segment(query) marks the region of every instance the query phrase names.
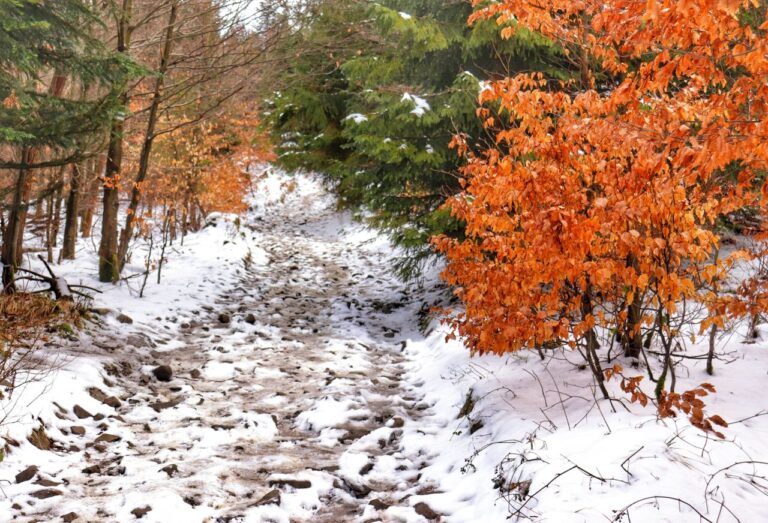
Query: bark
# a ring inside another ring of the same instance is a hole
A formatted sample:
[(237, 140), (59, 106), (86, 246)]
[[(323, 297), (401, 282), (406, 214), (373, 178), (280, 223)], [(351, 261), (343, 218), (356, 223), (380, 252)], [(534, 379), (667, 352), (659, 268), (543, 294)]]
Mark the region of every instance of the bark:
[[(119, 116), (112, 121), (103, 186), (103, 207), (101, 237), (99, 249), (99, 280), (103, 282), (114, 282), (119, 279), (118, 244), (119, 180), (122, 165), (123, 147), (123, 135), (125, 124), (123, 117)], [(126, 54), (129, 50), (131, 30), (130, 23), (132, 16), (132, 0), (123, 0), (117, 32), (117, 52)], [(127, 87), (121, 96), (121, 103), (124, 107), (129, 104)]]
[(168, 66), (173, 45), (174, 31), (177, 16), (178, 0), (174, 0), (171, 5), (158, 72), (157, 78), (149, 111), (147, 127), (140, 155), (137, 175), (131, 193), (131, 199), (127, 212), (125, 224), (121, 232), (118, 250), (119, 270), (121, 272), (126, 262), (129, 245), (133, 234), (135, 219), (141, 198), (141, 186), (146, 179), (149, 166), (150, 157), (155, 137), (155, 130), (158, 116), (158, 112), (162, 98), (164, 79)]
[[(30, 175), (28, 169), (22, 168), (18, 172), (14, 190), (12, 203), (3, 235), (2, 258), (3, 269), (2, 280), (4, 292), (15, 292), (14, 275), (16, 270), (21, 262), (21, 237), (23, 236), (24, 222), (22, 215), (25, 211), (25, 203), (29, 188), (29, 181)], [(31, 149), (25, 149), (22, 153), (22, 163), (29, 159), (32, 154)]]
[(81, 236), (88, 239), (91, 235), (95, 211), (95, 207), (97, 203), (97, 194), (99, 190), (101, 177), (104, 174), (106, 166), (106, 154), (100, 156), (98, 166), (91, 174), (93, 177), (89, 186), (84, 207), (82, 211), (81, 230)]
[(78, 210), (80, 202), (80, 188), (82, 180), (82, 172), (78, 165), (73, 165), (71, 170), (70, 189), (67, 200), (66, 207), (66, 212), (62, 248), (60, 255), (61, 259), (75, 259), (76, 251), (77, 228)]
[(47, 259), (48, 263), (53, 263), (53, 219), (56, 195), (54, 190), (47, 198), (47, 209), (45, 223), (45, 231), (46, 245)]

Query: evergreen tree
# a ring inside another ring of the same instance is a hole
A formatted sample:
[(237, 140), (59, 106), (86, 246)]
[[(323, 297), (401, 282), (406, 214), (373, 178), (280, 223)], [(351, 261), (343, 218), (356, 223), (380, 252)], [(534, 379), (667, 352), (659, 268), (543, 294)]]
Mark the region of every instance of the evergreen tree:
[[(86, 4), (80, 0), (0, 0), (0, 100), (4, 100), (0, 115), (0, 143), (23, 147), (47, 146), (77, 154), (83, 154), (82, 146), (108, 123), (110, 115), (118, 109), (115, 94), (117, 85), (124, 81), (132, 65), (104, 48), (88, 31), (99, 22)], [(39, 87), (50, 83), (50, 78), (57, 75), (98, 91), (99, 95), (87, 101), (79, 97), (72, 99), (47, 93)], [(46, 164), (70, 162), (63, 158), (46, 160)], [(13, 162), (4, 162), (1, 167), (19, 167)]]
[[(4, 157), (0, 164), (0, 169), (13, 169), (12, 200), (4, 231), (2, 252), (4, 289), (13, 291), (13, 274), (21, 259), (22, 240), (33, 175), (36, 169), (64, 165), (80, 161), (97, 151), (113, 115), (122, 108), (117, 97), (121, 86), (135, 70), (128, 60), (108, 51), (90, 32), (98, 20), (85, 2), (79, 0), (0, 0), (0, 123), (0, 147), (14, 152), (14, 158)], [(67, 82), (72, 87), (68, 91), (75, 94), (67, 97)]]
[(404, 276), (417, 276), (432, 252), (428, 240), (435, 234), (461, 235), (461, 226), (439, 207), (446, 198), (459, 190), (457, 171), (461, 160), (448, 146), (459, 128), (470, 137), (469, 144), (484, 140), (483, 125), (476, 115), (478, 93), (486, 80), (521, 70), (544, 70), (554, 77), (567, 75), (566, 67), (556, 48), (538, 35), (522, 31), (506, 42), (498, 37), (498, 28), (490, 22), (466, 25), (472, 9), (467, 2), (446, 2), (438, 0), (389, 0), (379, 3), (350, 0), (327, 0), (321, 4), (309, 27), (298, 36), (303, 47), (314, 45), (319, 51), (300, 54), (289, 61), (289, 83), (271, 98), (267, 119), (278, 145), (281, 163), (289, 168), (305, 168), (324, 173), (336, 182), (342, 202), (365, 211), (370, 222), (390, 232), (396, 244), (406, 249), (398, 268)]

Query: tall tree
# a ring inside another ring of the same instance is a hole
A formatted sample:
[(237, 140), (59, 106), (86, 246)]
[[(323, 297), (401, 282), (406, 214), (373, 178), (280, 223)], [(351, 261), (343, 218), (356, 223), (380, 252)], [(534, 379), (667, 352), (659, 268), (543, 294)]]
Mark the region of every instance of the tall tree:
[(440, 206), (444, 199), (460, 190), (457, 173), (460, 161), (447, 147), (458, 127), (480, 142), (486, 134), (475, 117), (476, 97), (485, 80), (503, 75), (509, 71), (537, 69), (560, 72), (564, 64), (553, 45), (530, 32), (521, 32), (512, 40), (502, 41), (490, 23), (468, 27), (466, 22), (472, 7), (465, 2), (446, 2), (434, 0), (389, 0), (379, 3), (350, 0), (329, 0), (318, 3), (290, 48), (303, 50), (287, 57), (288, 68), (267, 112), (283, 165), (290, 167), (300, 166), (327, 173), (337, 184), (343, 202), (366, 210), (369, 221), (389, 232), (406, 253), (398, 267), (403, 275), (416, 275), (430, 255), (429, 237), (444, 231), (458, 236), (462, 228)]
[[(13, 274), (21, 259), (21, 245), (32, 177), (37, 169), (64, 165), (86, 158), (97, 150), (104, 124), (118, 109), (117, 88), (132, 70), (131, 64), (110, 53), (89, 32), (99, 22), (87, 4), (79, 0), (13, 0), (1, 0), (0, 8), (0, 97), (3, 101), (0, 113), (0, 142), (17, 157), (0, 161), (0, 169), (14, 169), (16, 174), (8, 220), (3, 235), (3, 282), (6, 289), (13, 289)], [(99, 96), (87, 101), (65, 97), (65, 85), (74, 84), (98, 86)], [(41, 93), (40, 84), (48, 86), (47, 92)]]

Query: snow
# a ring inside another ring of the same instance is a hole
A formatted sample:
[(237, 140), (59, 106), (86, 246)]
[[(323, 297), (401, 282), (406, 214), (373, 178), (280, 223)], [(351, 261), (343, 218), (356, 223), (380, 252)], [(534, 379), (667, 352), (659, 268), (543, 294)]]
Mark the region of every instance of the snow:
[[(768, 412), (764, 392), (768, 361), (768, 342), (745, 343), (743, 325), (719, 339), (715, 376), (707, 376), (701, 360), (686, 360), (677, 381), (679, 391), (710, 381), (719, 392), (706, 398), (707, 411), (731, 421), (722, 441), (693, 428), (685, 418), (658, 420), (651, 407), (597, 401), (591, 374), (578, 368), (579, 354), (555, 351), (543, 361), (535, 352), (471, 357), (459, 341), (446, 342), (447, 328), (433, 318), (422, 333), (418, 323), (425, 310), (444, 303), (446, 290), (438, 284), (437, 267), (425, 276), (422, 286), (402, 284), (387, 271), (397, 254), (385, 237), (353, 221), (349, 214), (337, 211), (320, 178), (306, 174), (289, 175), (264, 165), (256, 170), (247, 216), (210, 215), (205, 228), (171, 247), (160, 285), (152, 274), (141, 299), (137, 277), (115, 285), (97, 283), (94, 246), (81, 240), (78, 259), (53, 266), (58, 275), (102, 289), (93, 306), (111, 309), (74, 342), (54, 339), (38, 354), (52, 370), (29, 374), (31, 381), (0, 401), (0, 434), (13, 442), (0, 467), (0, 514), (18, 514), (11, 506), (18, 502), (25, 512), (16, 520), (51, 520), (73, 511), (85, 520), (133, 521), (135, 508), (152, 505), (142, 521), (202, 522), (236, 514), (234, 521), (394, 521), (424, 523), (413, 507), (422, 501), (441, 514), (444, 523), (505, 522), (512, 511), (539, 522), (643, 521), (684, 523), (701, 521), (688, 503), (712, 522), (765, 522), (768, 464)], [(58, 482), (63, 495), (37, 501), (28, 494), (43, 488), (32, 481), (15, 484), (15, 474), (32, 464), (41, 467), (37, 477)], [(42, 425), (58, 446), (55, 451), (39, 450), (26, 437)], [(166, 385), (153, 381), (152, 368), (172, 356), (175, 378)], [(127, 274), (143, 272), (147, 246), (138, 244)], [(87, 392), (92, 386), (121, 399), (119, 408), (107, 406)], [(100, 451), (94, 447), (94, 438), (105, 433), (121, 438)], [(280, 504), (255, 505), (273, 487), (281, 491)], [(217, 325), (214, 318), (222, 307), (232, 316), (230, 325)], [(74, 419), (72, 406), (78, 405), (99, 418)], [(685, 344), (689, 354), (703, 353), (706, 339)], [(475, 406), (467, 416), (457, 416), (470, 393)], [(100, 474), (83, 474), (85, 464), (101, 464)], [(125, 362), (132, 367), (126, 377), (113, 371)], [(176, 463), (180, 472), (172, 477), (161, 469)], [(246, 310), (257, 314), (255, 325), (243, 321)], [(368, 503), (375, 498), (391, 506), (378, 510)], [(608, 383), (614, 397), (624, 397), (615, 382)], [(70, 433), (73, 424), (84, 427), (85, 437)], [(130, 315), (134, 324), (119, 323), (118, 313)], [(404, 98), (423, 108), (419, 97)], [(641, 373), (624, 362), (628, 374)]]
[(424, 116), (425, 113), (431, 109), (429, 103), (424, 99), (418, 96), (408, 93), (404, 93), (402, 99), (401, 97), (401, 102), (407, 102), (412, 103), (415, 107), (410, 113), (420, 117)]
[(360, 124), (365, 122), (368, 121), (368, 117), (362, 114), (358, 113), (353, 113), (344, 118), (345, 121), (350, 120), (354, 122), (356, 124)]

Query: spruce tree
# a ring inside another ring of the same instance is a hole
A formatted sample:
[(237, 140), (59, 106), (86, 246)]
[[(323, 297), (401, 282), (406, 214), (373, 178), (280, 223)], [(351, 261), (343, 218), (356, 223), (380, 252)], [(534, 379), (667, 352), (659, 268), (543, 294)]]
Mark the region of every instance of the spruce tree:
[[(109, 51), (91, 34), (91, 30), (99, 21), (86, 3), (80, 0), (0, 0), (0, 147), (14, 151), (14, 156), (0, 160), (0, 169), (14, 170), (13, 194), (3, 238), (2, 260), (4, 289), (13, 289), (13, 273), (21, 258), (21, 243), (33, 175), (36, 169), (65, 165), (83, 160), (98, 150), (109, 122), (121, 108), (118, 97), (119, 89), (136, 70), (128, 60)], [(67, 84), (73, 87), (74, 96), (67, 96)]]
[[(371, 223), (388, 231), (397, 244), (406, 250), (397, 269), (405, 276), (417, 276), (431, 255), (430, 238), (436, 234), (460, 235), (462, 227), (440, 208), (443, 200), (459, 191), (457, 171), (461, 160), (449, 145), (458, 129), (470, 136), (470, 144), (484, 140), (482, 122), (476, 117), (477, 97), (484, 81), (519, 70), (546, 70), (553, 78), (569, 74), (557, 48), (536, 34), (520, 31), (511, 41), (500, 40), (497, 27), (487, 21), (470, 27), (466, 24), (472, 8), (468, 3), (433, 0), (388, 0), (378, 3), (349, 0), (326, 0), (300, 38), (320, 46), (319, 53), (300, 53), (288, 63), (291, 81), (271, 97), (266, 119), (278, 144), (281, 163), (289, 168), (299, 167), (323, 172), (336, 182), (342, 202), (359, 209)], [(325, 47), (317, 42), (335, 43), (341, 34), (345, 44)]]

